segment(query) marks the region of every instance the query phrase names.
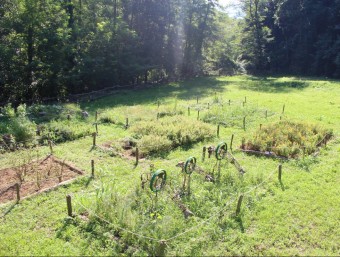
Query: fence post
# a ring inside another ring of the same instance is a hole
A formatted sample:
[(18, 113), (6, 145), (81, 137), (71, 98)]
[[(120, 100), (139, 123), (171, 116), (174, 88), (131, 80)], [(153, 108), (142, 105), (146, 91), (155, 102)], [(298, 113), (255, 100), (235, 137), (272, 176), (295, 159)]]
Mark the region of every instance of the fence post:
[(231, 104), (231, 100), (229, 98), (229, 107)]
[(260, 124), (260, 130), (262, 130), (262, 124)]
[(126, 126), (125, 124), (126, 130), (129, 126), (129, 120), (130, 119), (126, 118)]
[(95, 125), (96, 133), (98, 136), (98, 123), (96, 121)]
[(20, 200), (20, 188), (19, 183), (16, 183), (15, 185), (17, 197), (17, 202), (21, 201)]
[(98, 111), (96, 111), (95, 114), (95, 121), (97, 124), (98, 115)]
[(234, 134), (232, 134), (230, 145), (230, 150), (232, 151), (233, 142), (234, 138)]
[(280, 164), (278, 168), (278, 178), (280, 182), (282, 178), (282, 164)]
[(245, 95), (245, 99), (244, 103), (247, 103), (247, 97)]
[(204, 145), (202, 155), (202, 162), (204, 162), (206, 153), (206, 148)]
[(54, 154), (53, 153), (52, 141), (50, 140), (48, 140), (48, 142), (50, 150), (50, 154)]
[(237, 217), (239, 215), (241, 208), (242, 201), (243, 199), (243, 195), (240, 195), (237, 206), (236, 213), (235, 213)]
[(136, 154), (135, 152), (136, 157), (136, 161), (135, 165), (137, 166), (139, 162), (139, 149), (140, 148), (136, 147)]
[(284, 114), (285, 110), (285, 104), (283, 105), (282, 114)]
[(67, 208), (68, 212), (68, 216), (72, 217), (72, 207), (71, 196), (69, 195), (66, 196)]
[(197, 120), (199, 120), (200, 115), (200, 111), (198, 110), (197, 116)]
[(220, 128), (220, 124), (218, 124), (217, 127), (217, 136), (219, 139)]
[(265, 113), (265, 117), (267, 120), (268, 114), (268, 110), (266, 110)]
[(96, 145), (96, 136), (97, 134), (95, 132), (92, 134), (93, 138), (93, 147), (97, 146)]
[(188, 107), (188, 116), (190, 116), (190, 107)]
[(199, 97), (197, 95), (197, 105), (199, 102)]
[(94, 170), (95, 172), (94, 164), (94, 160), (91, 160), (91, 177), (94, 178)]
[(246, 129), (246, 117), (244, 117), (243, 120), (243, 128), (245, 132)]

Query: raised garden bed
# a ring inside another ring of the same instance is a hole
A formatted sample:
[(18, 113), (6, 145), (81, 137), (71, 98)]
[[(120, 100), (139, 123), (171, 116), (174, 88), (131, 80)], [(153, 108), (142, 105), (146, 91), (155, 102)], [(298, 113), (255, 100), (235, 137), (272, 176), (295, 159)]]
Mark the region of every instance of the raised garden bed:
[(3, 203), (17, 199), (16, 184), (19, 184), (20, 196), (22, 198), (37, 193), (42, 192), (54, 187), (63, 182), (68, 181), (76, 177), (84, 174), (84, 172), (69, 164), (64, 161), (58, 160), (55, 156), (50, 155), (45, 158), (46, 159), (33, 161), (18, 167), (13, 167), (0, 170), (0, 203)]

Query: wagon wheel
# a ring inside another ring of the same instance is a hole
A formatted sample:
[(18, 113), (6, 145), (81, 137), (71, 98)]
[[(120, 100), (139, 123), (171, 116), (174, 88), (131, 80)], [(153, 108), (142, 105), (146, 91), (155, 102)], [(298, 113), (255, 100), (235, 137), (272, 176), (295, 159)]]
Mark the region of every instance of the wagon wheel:
[(160, 191), (164, 186), (166, 182), (166, 176), (167, 178), (166, 171), (161, 169), (159, 171), (158, 169), (155, 173), (154, 172), (150, 181), (150, 187), (151, 191), (155, 192), (156, 193)]
[(194, 157), (189, 157), (185, 163), (184, 168), (185, 173), (189, 175), (195, 170), (196, 164), (196, 158)]
[(227, 153), (227, 143), (223, 142), (221, 142), (217, 147), (215, 151), (215, 156), (217, 160), (221, 160), (224, 159)]

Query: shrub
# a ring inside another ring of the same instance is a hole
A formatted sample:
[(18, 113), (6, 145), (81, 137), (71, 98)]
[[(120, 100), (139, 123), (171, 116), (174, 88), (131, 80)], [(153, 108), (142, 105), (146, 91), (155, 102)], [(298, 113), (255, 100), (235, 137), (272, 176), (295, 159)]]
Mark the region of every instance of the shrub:
[(301, 123), (289, 121), (282, 121), (274, 123), (262, 127), (264, 128), (256, 131), (252, 139), (250, 139), (242, 144), (241, 148), (246, 150), (263, 151), (270, 151), (280, 156), (289, 157), (297, 157), (304, 153), (308, 155), (317, 151), (317, 147), (319, 146), (321, 141), (327, 141), (331, 138), (333, 134), (332, 130), (324, 129), (317, 125), (313, 124)]
[(139, 140), (138, 144), (145, 153), (162, 153), (179, 146), (186, 146), (212, 138), (214, 135), (214, 131), (211, 126), (200, 121), (193, 120), (182, 116), (176, 116), (174, 117), (167, 117), (154, 121), (141, 121), (132, 126), (133, 137)]

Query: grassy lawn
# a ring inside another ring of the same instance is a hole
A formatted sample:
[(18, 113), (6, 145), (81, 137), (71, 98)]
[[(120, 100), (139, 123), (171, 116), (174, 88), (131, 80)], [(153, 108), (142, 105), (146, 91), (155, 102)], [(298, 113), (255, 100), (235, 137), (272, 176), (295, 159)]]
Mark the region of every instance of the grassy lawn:
[[(63, 122), (81, 136), (75, 140), (58, 143), (54, 146), (54, 155), (62, 160), (66, 160), (87, 173), (73, 183), (22, 201), (18, 205), (13, 202), (0, 205), (0, 255), (157, 255), (162, 239), (166, 244), (165, 255), (299, 255), (340, 256), (340, 172), (340, 82), (320, 79), (287, 77), (274, 78), (236, 76), (201, 78), (132, 91), (126, 91), (91, 102), (81, 103), (79, 107), (90, 114), (87, 120), (73, 119)], [(287, 160), (248, 155), (239, 150), (243, 138), (251, 138), (261, 126), (281, 120), (311, 123), (333, 132), (334, 136), (316, 155)], [(215, 146), (223, 140), (229, 145), (233, 134), (233, 154), (246, 173), (242, 176), (232, 164), (222, 159), (219, 172), (215, 157), (201, 159), (203, 146)], [(177, 164), (194, 155), (200, 169), (216, 178), (214, 183), (206, 181), (204, 174), (194, 171), (191, 176), (190, 195), (181, 194), (183, 174)], [(156, 195), (149, 190), (149, 183), (145, 182), (145, 190), (141, 186), (141, 175), (144, 179), (150, 172), (150, 165), (167, 171), (167, 182), (165, 188)], [(11, 167), (25, 150), (0, 154), (0, 169)], [(145, 157), (135, 166), (134, 147), (128, 152), (121, 147), (126, 140), (136, 142)], [(92, 147), (92, 138), (87, 131), (93, 127), (95, 111), (99, 112), (97, 147)], [(72, 196), (74, 217), (68, 217), (65, 197), (68, 193)], [(186, 219), (178, 205), (179, 201), (194, 214)], [(235, 215), (238, 196), (244, 194), (240, 215)], [(37, 151), (41, 157), (49, 153), (49, 146), (40, 146)], [(95, 179), (90, 178), (91, 160), (95, 160)], [(282, 182), (278, 180), (278, 164), (283, 164)], [(216, 132), (218, 123), (222, 123), (218, 139)], [(129, 118), (129, 128), (125, 129), (126, 118)]]

